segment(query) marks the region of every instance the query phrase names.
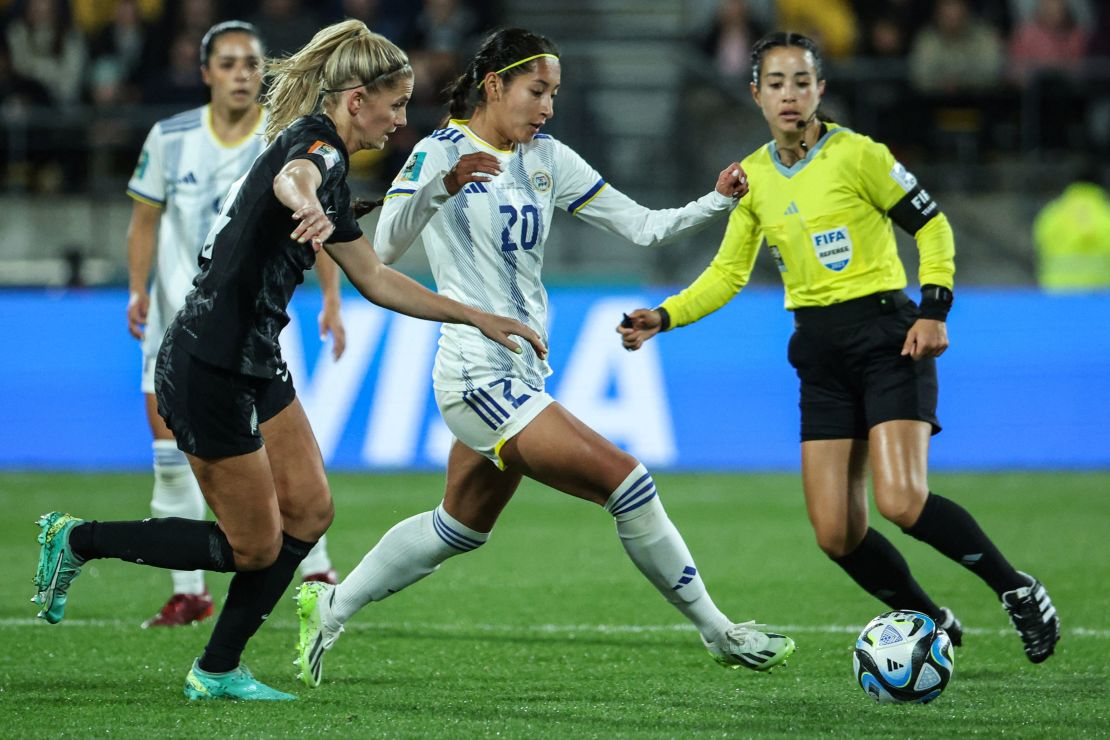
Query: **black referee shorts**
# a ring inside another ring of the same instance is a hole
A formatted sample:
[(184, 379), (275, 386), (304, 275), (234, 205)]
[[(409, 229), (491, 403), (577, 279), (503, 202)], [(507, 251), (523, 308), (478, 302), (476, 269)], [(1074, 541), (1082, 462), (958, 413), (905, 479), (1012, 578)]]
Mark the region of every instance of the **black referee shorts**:
[(918, 306), (900, 290), (871, 295), (824, 307), (795, 309), (795, 331), (789, 343), (788, 357), (800, 380), (801, 440), (848, 439), (867, 439), (870, 428), (890, 420), (919, 420), (929, 422), (935, 435), (942, 429), (936, 415), (938, 388), (935, 358), (927, 357), (917, 361), (900, 354), (907, 332), (919, 315)]
[(189, 354), (176, 343), (171, 329), (166, 336), (159, 351), (155, 374), (155, 389), (158, 411), (175, 436), (178, 448), (204, 460), (247, 454), (261, 448), (263, 441), (259, 425), (275, 416), (295, 400), (295, 391), (288, 373), (274, 378), (259, 378), (245, 375), (212, 365)]

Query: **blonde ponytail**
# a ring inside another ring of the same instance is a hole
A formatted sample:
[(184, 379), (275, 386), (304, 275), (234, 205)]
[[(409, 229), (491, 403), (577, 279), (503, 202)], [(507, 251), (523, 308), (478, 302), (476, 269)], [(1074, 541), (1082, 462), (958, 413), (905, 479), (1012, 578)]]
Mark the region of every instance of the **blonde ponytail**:
[(412, 71), (406, 54), (386, 38), (373, 32), (361, 21), (347, 20), (321, 29), (301, 50), (286, 58), (267, 60), (265, 75), (270, 84), (263, 103), (269, 108), (265, 137), (269, 142), (297, 118), (330, 109), (338, 100), (341, 92), (364, 85), (372, 92), (391, 86), (402, 76), (411, 76)]

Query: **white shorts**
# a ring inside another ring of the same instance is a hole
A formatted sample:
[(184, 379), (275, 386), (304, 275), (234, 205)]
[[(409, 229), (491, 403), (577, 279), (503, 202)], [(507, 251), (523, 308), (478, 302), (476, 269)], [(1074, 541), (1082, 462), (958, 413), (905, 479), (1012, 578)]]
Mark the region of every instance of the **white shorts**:
[(152, 307), (148, 314), (148, 322), (144, 329), (144, 337), (141, 342), (142, 358), (141, 391), (145, 394), (155, 394), (154, 378), (156, 362), (160, 347), (168, 325), (161, 321), (152, 299)]
[(504, 443), (522, 431), (542, 411), (555, 400), (543, 390), (534, 388), (515, 378), (507, 378), (489, 383), (472, 391), (453, 391), (435, 390), (436, 401), (446, 425), (459, 441), (487, 458), (501, 469), (506, 469), (499, 453)]

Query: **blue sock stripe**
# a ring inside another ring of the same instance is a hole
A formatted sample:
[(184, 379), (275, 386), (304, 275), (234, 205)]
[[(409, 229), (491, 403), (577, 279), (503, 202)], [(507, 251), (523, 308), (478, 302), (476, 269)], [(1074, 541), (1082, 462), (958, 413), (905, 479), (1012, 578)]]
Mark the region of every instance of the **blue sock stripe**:
[(442, 518), (438, 510), (433, 512), (433, 525), (438, 535), (449, 545), (463, 551), (469, 551), (475, 549), (484, 543), (473, 539), (459, 533), (451, 528)]
[(686, 566), (683, 571), (684, 575), (679, 579), (677, 583), (672, 589), (672, 590), (676, 591), (693, 581), (697, 574), (696, 568), (692, 566)]
[(478, 393), (482, 395), (495, 410), (506, 420), (508, 421), (509, 415), (485, 389), (478, 389)]
[(618, 516), (632, 511), (648, 503), (656, 497), (656, 491), (653, 485), (648, 491), (646, 491), (644, 496), (637, 500), (630, 502), (618, 510), (611, 512), (613, 516)]
[(646, 473), (628, 487), (625, 492), (620, 494), (614, 499), (610, 505), (611, 510), (619, 508), (632, 496), (638, 492), (646, 480), (648, 484), (653, 485), (651, 478), (650, 473)]
[(469, 396), (467, 392), (464, 392), (462, 397), (464, 401), (479, 418), (492, 429), (496, 431), (498, 425), (491, 421), (487, 416)]
[(188, 466), (189, 464), (184, 452), (176, 448), (169, 448), (171, 449), (154, 448), (154, 463), (158, 465), (165, 466), (183, 465)]

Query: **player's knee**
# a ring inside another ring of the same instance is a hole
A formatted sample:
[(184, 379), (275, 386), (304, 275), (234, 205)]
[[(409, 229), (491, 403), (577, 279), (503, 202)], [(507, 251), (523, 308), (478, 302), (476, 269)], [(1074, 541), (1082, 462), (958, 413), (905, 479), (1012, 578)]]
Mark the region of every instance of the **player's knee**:
[(853, 537), (847, 526), (831, 525), (827, 526), (815, 526), (814, 528), (817, 545), (829, 558), (834, 559), (842, 558), (854, 550), (859, 545), (859, 539)]
[(875, 503), (881, 516), (902, 528), (909, 528), (918, 520), (927, 492), (918, 492), (904, 489), (898, 492), (890, 492), (886, 495), (880, 496), (876, 488)]
[(237, 545), (233, 543), (233, 548), (236, 571), (254, 571), (266, 568), (273, 564), (277, 559), (280, 552), (281, 544), (280, 531), (275, 537), (262, 540), (241, 543)]
[(334, 517), (334, 506), (326, 482), (315, 486), (310, 491), (303, 487), (299, 496), (286, 498), (281, 511), (284, 529), (290, 532), (294, 532), (302, 539), (316, 540), (326, 532)]

